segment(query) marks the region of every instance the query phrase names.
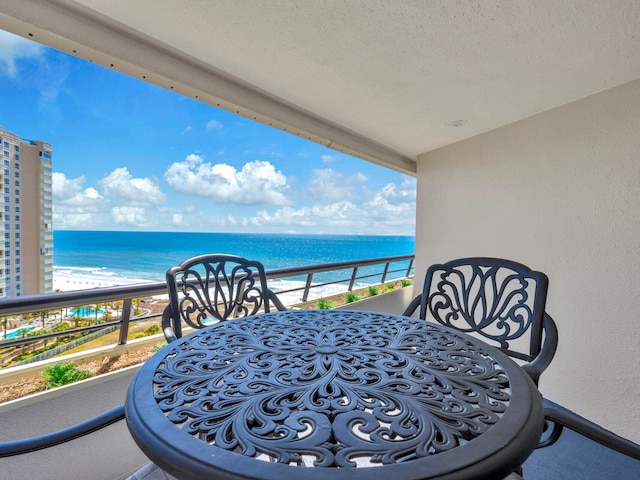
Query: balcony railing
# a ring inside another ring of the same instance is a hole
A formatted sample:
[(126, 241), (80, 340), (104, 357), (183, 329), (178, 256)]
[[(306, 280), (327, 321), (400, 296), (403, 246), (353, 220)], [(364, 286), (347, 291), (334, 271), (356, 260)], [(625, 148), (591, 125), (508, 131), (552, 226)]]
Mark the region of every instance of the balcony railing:
[[(138, 318), (132, 318), (131, 314), (134, 299), (166, 294), (166, 282), (154, 282), (139, 284), (25, 296), (0, 300), (0, 318), (51, 311), (83, 305), (92, 305), (109, 302), (122, 302), (122, 313), (118, 319), (93, 325), (56, 332), (5, 340), (0, 341), (0, 348), (30, 345), (37, 342), (65, 335), (90, 332), (112, 327), (119, 329), (119, 345), (126, 345), (130, 324), (137, 320), (147, 320), (161, 314), (149, 315)], [(290, 288), (272, 288), (279, 295), (289, 295), (299, 293), (298, 302), (305, 302), (311, 299), (314, 292), (330, 285), (342, 285), (345, 291), (351, 291), (360, 285), (381, 283), (412, 276), (414, 271), (414, 255), (403, 255), (369, 259), (267, 270), (267, 278), (271, 284), (284, 280), (292, 281), (297, 285)]]

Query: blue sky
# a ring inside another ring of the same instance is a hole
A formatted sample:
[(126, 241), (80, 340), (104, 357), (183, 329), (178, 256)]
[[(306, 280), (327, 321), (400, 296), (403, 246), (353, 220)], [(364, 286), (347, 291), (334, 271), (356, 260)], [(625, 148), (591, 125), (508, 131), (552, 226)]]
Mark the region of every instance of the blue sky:
[(415, 230), (415, 182), (413, 178), (321, 146), (40, 45), (0, 30), (0, 126), (24, 138), (51, 142), (53, 150), (54, 229), (365, 234), (413, 235)]

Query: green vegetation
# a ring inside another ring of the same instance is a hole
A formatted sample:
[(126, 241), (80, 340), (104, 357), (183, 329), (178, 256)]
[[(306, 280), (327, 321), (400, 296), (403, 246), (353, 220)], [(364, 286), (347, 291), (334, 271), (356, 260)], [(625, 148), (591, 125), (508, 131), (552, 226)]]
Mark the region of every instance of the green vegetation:
[(346, 303), (351, 303), (360, 300), (361, 298), (360, 296), (353, 292), (348, 292), (344, 294), (343, 297)]
[(167, 346), (167, 342), (162, 342), (155, 344), (152, 348), (153, 352), (156, 352)]
[(47, 366), (45, 370), (41, 373), (44, 378), (47, 388), (53, 388), (69, 384), (83, 379), (88, 377), (92, 374), (85, 370), (79, 369), (73, 361), (65, 364), (61, 363)]
[(403, 288), (404, 287), (410, 286), (414, 284), (413, 280), (404, 279), (400, 281)]
[(369, 286), (367, 289), (367, 294), (368, 292), (369, 296), (374, 296), (379, 294), (380, 292), (380, 290), (378, 286)]
[(385, 287), (385, 292), (389, 292), (395, 290), (395, 285), (393, 284), (387, 284)]
[(152, 324), (151, 326), (144, 330), (135, 337), (138, 338), (143, 338), (147, 336), (151, 336), (160, 333), (161, 330), (158, 324)]
[(316, 307), (318, 309), (331, 309), (335, 307), (336, 306), (336, 302), (332, 300), (328, 299), (321, 298), (317, 300)]

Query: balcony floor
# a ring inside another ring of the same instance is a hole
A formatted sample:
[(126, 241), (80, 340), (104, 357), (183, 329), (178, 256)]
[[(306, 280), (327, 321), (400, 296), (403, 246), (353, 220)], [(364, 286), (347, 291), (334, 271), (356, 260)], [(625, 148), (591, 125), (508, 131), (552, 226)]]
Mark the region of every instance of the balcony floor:
[[(536, 450), (523, 465), (523, 475), (525, 480), (636, 480), (640, 478), (640, 461), (631, 458), (607, 448), (566, 428), (557, 443), (549, 447)], [(552, 402), (545, 400), (545, 406), (563, 408)]]

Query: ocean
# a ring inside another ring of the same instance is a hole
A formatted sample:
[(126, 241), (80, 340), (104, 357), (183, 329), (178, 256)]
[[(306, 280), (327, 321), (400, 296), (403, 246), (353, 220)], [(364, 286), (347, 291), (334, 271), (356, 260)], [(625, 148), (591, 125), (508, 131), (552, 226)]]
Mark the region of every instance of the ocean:
[[(268, 269), (311, 265), (334, 262), (400, 255), (409, 255), (415, 253), (415, 236), (312, 235), (290, 234), (255, 234), (164, 232), (84, 231), (54, 230), (54, 272), (69, 274), (78, 273), (147, 281), (163, 281), (167, 269), (193, 256), (208, 253), (228, 253), (259, 261)], [(321, 281), (336, 280), (329, 273)]]

